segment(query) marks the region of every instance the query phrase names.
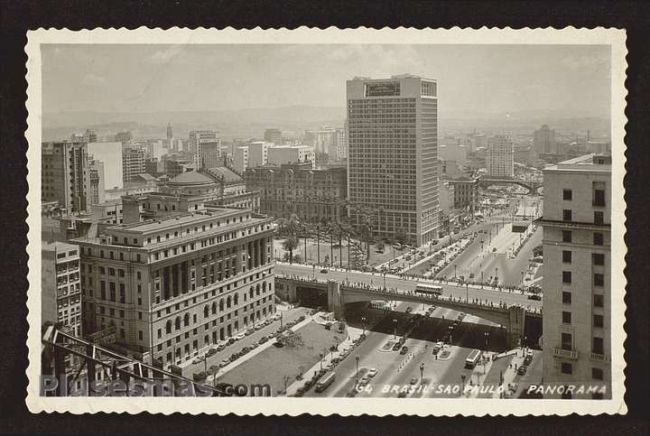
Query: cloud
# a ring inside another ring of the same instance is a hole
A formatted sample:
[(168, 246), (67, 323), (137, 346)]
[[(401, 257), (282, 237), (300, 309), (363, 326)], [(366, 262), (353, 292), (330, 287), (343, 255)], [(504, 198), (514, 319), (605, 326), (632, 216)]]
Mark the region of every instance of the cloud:
[(82, 82), (83, 85), (92, 86), (97, 86), (105, 84), (106, 80), (105, 77), (91, 73), (88, 73), (83, 77)]

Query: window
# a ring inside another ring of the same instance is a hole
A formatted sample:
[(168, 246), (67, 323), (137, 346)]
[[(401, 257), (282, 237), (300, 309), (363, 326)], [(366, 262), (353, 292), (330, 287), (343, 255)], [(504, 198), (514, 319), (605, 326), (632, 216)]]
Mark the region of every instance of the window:
[(605, 182), (593, 182), (593, 206), (603, 207), (606, 205), (605, 196)]
[(592, 352), (596, 354), (604, 354), (604, 342), (603, 338), (599, 337), (594, 337), (592, 343)]
[(565, 304), (571, 304), (571, 293), (569, 292), (564, 291), (563, 293), (562, 291), (562, 303)]
[(569, 243), (573, 242), (572, 241), (572, 233), (571, 231), (563, 230), (562, 233), (562, 242)]
[(561, 373), (564, 374), (572, 374), (572, 365), (571, 363), (563, 362), (561, 364)]
[(594, 224), (600, 225), (604, 224), (604, 215), (602, 211), (595, 211), (594, 214)]
[(562, 323), (565, 324), (571, 324), (571, 312), (563, 311), (562, 314)]
[(138, 336), (139, 340), (143, 340), (143, 333), (140, 329), (138, 332)]
[(564, 189), (563, 192), (563, 200), (567, 200), (568, 201), (572, 200), (572, 190), (570, 189)]
[(593, 367), (592, 370), (592, 379), (595, 380), (604, 380), (604, 373), (602, 369)]
[(572, 335), (569, 333), (562, 333), (561, 336), (561, 348), (564, 350), (572, 350), (573, 348), (572, 339)]
[(593, 297), (593, 303), (594, 307), (600, 307), (600, 308), (604, 307), (604, 299), (603, 295), (595, 294)]
[(593, 244), (596, 245), (600, 246), (604, 245), (604, 238), (603, 233), (598, 232), (594, 232), (593, 237)]
[(563, 250), (562, 253), (562, 262), (565, 263), (571, 263), (572, 261), (572, 252), (567, 250)]
[(593, 276), (593, 280), (594, 286), (600, 287), (604, 286), (604, 274), (596, 273)]
[(572, 273), (569, 271), (563, 271), (562, 274), (562, 282), (565, 284), (571, 284), (572, 282)]
[(602, 266), (604, 265), (605, 261), (605, 259), (604, 254), (600, 253), (596, 253), (592, 254), (592, 261), (593, 265)]
[(141, 272), (139, 271), (137, 271), (136, 274), (138, 280), (141, 280)]
[(567, 209), (563, 210), (563, 221), (572, 221), (572, 211)]
[(593, 325), (594, 327), (603, 328), (604, 326), (604, 319), (603, 315), (593, 315)]

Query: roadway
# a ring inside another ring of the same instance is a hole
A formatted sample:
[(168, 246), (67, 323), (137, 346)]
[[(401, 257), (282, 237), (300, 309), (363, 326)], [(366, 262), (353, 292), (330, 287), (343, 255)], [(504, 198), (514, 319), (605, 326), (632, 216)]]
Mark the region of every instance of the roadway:
[[(361, 391), (354, 392), (356, 397), (395, 398), (404, 387), (423, 385), (430, 388), (406, 394), (407, 397), (460, 397), (460, 391), (433, 392), (430, 385), (457, 386), (462, 385), (463, 376), (468, 384), (473, 371), (464, 367), (465, 359), (473, 348), (485, 348), (488, 341), (484, 340), (486, 332), (491, 332), (497, 340), (491, 340), (489, 346), (491, 350), (502, 349), (506, 337), (500, 329), (486, 325), (462, 322), (458, 324), (455, 336), (444, 348), (448, 353), (444, 358), (440, 352), (437, 357), (432, 352), (433, 345), (445, 333), (450, 322), (432, 317), (425, 319), (422, 324), (414, 329), (405, 343), (408, 348), (406, 355), (396, 351), (381, 349), (386, 343), (394, 340), (394, 335), (389, 332), (393, 327), (393, 318), (398, 318), (397, 337), (403, 334), (410, 316), (403, 313), (391, 312), (386, 315), (375, 309), (370, 309), (358, 314), (350, 323), (358, 323), (358, 318), (362, 315), (369, 319), (368, 324), (376, 324), (367, 331), (367, 338), (357, 349), (335, 367), (336, 380), (325, 392), (317, 393), (313, 389), (306, 393), (306, 397), (341, 397), (350, 396), (358, 381), (371, 367), (379, 371)], [(401, 303), (398, 308), (400, 312), (407, 306), (420, 306), (413, 303)], [(471, 336), (478, 337), (479, 345)], [(475, 371), (481, 370), (480, 364)], [(495, 346), (494, 342), (503, 342)], [(357, 373), (357, 356), (359, 359)], [(424, 364), (422, 372), (419, 367)]]
[(537, 229), (533, 235), (525, 244), (514, 259), (510, 258), (508, 253), (514, 243), (518, 244), (519, 233), (511, 233), (509, 223), (499, 230), (498, 236), (493, 232), (490, 239), (489, 234), (477, 237), (458, 257), (440, 272), (436, 276), (449, 278), (463, 276), (467, 280), (481, 281), (482, 276), (484, 282), (490, 282), (492, 278), (496, 276), (500, 285), (509, 286), (520, 286), (522, 282), (522, 274), (528, 270), (529, 260), (533, 256), (532, 251), (534, 247), (541, 244), (542, 234), (541, 226)]
[[(375, 273), (355, 271), (348, 271), (337, 269), (327, 269), (328, 273), (322, 273), (319, 268), (314, 268), (310, 265), (277, 263), (275, 269), (275, 273), (289, 276), (294, 275), (307, 279), (315, 278), (319, 280), (333, 280), (343, 283), (359, 283), (377, 287), (384, 287), (396, 289), (400, 291), (414, 291), (419, 281), (417, 280)], [(519, 305), (541, 310), (543, 301), (529, 300), (527, 295), (515, 292), (499, 291), (492, 288), (468, 287), (451, 284), (441, 284), (444, 296), (464, 300), (469, 297), (470, 302), (476, 299), (496, 305), (503, 303), (507, 305)]]

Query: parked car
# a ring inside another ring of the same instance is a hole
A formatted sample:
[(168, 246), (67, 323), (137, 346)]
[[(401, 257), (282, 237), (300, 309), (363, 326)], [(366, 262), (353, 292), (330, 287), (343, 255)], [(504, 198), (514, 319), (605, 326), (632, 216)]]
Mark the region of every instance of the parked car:
[(230, 363), (232, 361), (229, 359), (223, 359), (220, 363), (220, 367), (224, 367)]
[(399, 342), (395, 344), (394, 345), (392, 349), (394, 351), (398, 351), (400, 349), (401, 345)]
[(259, 344), (263, 344), (268, 341), (268, 337), (264, 336), (258, 341)]
[(517, 374), (520, 375), (524, 375), (526, 373), (527, 367), (526, 365), (521, 365), (517, 370)]
[(216, 349), (217, 353), (219, 351), (221, 351), (226, 348), (226, 344), (221, 343), (223, 344), (218, 345)]
[(234, 337), (236, 339), (234, 340), (239, 340), (244, 339), (246, 335), (243, 333), (241, 333), (239, 334)]
[(400, 351), (400, 354), (403, 355), (407, 353), (408, 352), (408, 348), (409, 347), (403, 346)]
[(371, 378), (375, 377), (377, 375), (378, 371), (376, 368), (370, 368), (367, 373), (367, 376)]
[(245, 335), (247, 336), (255, 332), (255, 329), (254, 328), (250, 328), (245, 331)]
[(320, 272), (323, 273), (328, 273), (328, 270), (326, 269), (321, 269)]
[(540, 295), (536, 294), (532, 294), (528, 296), (529, 301), (530, 300), (541, 301), (542, 299), (542, 297)]
[(443, 348), (444, 344), (443, 342), (437, 342), (437, 343), (433, 345), (433, 349), (432, 350), (433, 354), (436, 354)]
[(230, 337), (227, 343), (227, 345), (231, 345), (235, 343), (236, 339), (231, 337), (231, 339)]
[(278, 348), (281, 348), (285, 345), (281, 342), (277, 341), (273, 343), (274, 346)]

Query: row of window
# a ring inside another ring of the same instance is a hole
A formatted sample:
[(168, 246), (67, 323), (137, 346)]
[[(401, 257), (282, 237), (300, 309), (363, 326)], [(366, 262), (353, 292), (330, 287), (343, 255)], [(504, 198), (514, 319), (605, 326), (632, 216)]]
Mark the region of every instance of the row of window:
[[(593, 297), (593, 307), (599, 308), (603, 308), (604, 306), (604, 295), (600, 294), (594, 294)], [(572, 304), (572, 296), (571, 292), (567, 291), (563, 291), (562, 294), (562, 303), (566, 305), (568, 305)]]
[[(599, 314), (594, 314), (592, 317), (592, 326), (598, 328), (604, 328), (604, 316)], [(572, 312), (568, 311), (562, 311), (562, 324), (568, 325), (572, 325)]]
[[(605, 262), (605, 255), (602, 253), (592, 253), (592, 265), (597, 266), (604, 266)], [(572, 263), (572, 251), (568, 250), (562, 250), (562, 262), (568, 264)]]
[[(593, 245), (602, 246), (604, 245), (604, 234), (601, 232), (593, 232)], [(567, 243), (572, 243), (573, 241), (572, 234), (573, 232), (569, 230), (562, 230), (562, 242)]]
[[(594, 287), (603, 287), (605, 282), (604, 274), (600, 273), (593, 273), (593, 278), (592, 282)], [(566, 285), (572, 284), (572, 271), (562, 271), (562, 283)]]

